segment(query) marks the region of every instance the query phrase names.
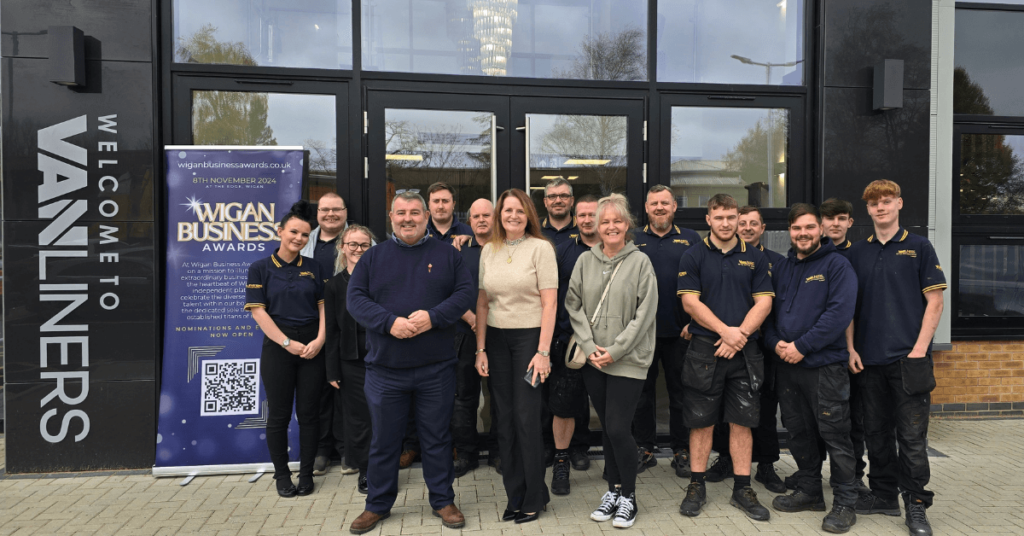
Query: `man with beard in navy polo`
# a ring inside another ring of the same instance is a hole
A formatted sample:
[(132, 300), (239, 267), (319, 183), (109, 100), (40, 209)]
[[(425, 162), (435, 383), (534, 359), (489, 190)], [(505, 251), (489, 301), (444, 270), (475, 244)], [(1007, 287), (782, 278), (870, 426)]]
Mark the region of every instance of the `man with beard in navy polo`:
[(544, 204), (547, 214), (541, 223), (542, 231), (545, 236), (556, 247), (565, 241), (575, 239), (578, 234), (577, 221), (572, 216), (574, 201), (572, 187), (566, 179), (560, 177), (553, 180), (546, 185), (544, 191)]

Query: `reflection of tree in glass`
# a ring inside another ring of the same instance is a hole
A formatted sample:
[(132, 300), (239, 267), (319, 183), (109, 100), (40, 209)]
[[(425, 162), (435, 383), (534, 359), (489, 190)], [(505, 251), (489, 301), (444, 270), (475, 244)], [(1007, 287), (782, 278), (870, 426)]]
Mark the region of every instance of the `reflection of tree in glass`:
[(599, 80), (634, 81), (648, 81), (646, 46), (646, 33), (641, 28), (629, 27), (617, 33), (603, 33), (585, 36), (576, 55), (568, 69), (556, 74), (556, 78)]
[(329, 175), (334, 176), (337, 170), (337, 161), (336, 138), (333, 138), (329, 148), (324, 141), (308, 138), (303, 141), (304, 148), (309, 152), (309, 169), (311, 174)]
[(225, 42), (217, 41), (215, 37), (218, 28), (211, 24), (207, 24), (188, 37), (179, 37), (175, 52), (178, 61), (183, 63), (226, 64), (256, 66), (257, 62), (252, 56), (246, 45), (240, 42)]
[(1024, 164), (1007, 143), (1004, 135), (964, 134), (961, 139), (960, 211), (965, 214), (1024, 214)]
[(554, 155), (568, 159), (592, 159), (611, 160), (605, 165), (585, 165), (585, 169), (597, 178), (600, 194), (604, 196), (624, 188), (626, 180), (625, 160), (627, 135), (627, 119), (620, 116), (572, 115), (559, 115), (555, 121), (553, 127), (541, 138), (540, 152), (549, 155)]
[[(788, 122), (785, 113), (780, 114), (773, 110), (767, 110), (773, 118), (758, 118), (755, 124), (734, 147), (722, 157), (729, 171), (738, 172), (742, 180), (748, 184), (760, 182), (772, 184), (778, 174), (786, 171), (785, 158), (778, 157), (785, 154), (785, 149), (788, 138)], [(779, 193), (775, 192), (777, 198)]]
[(985, 115), (992, 115), (993, 111), (989, 103), (988, 97), (984, 94), (984, 90), (980, 85), (973, 82), (964, 67), (957, 67), (954, 69), (953, 92), (953, 109), (954, 113)]

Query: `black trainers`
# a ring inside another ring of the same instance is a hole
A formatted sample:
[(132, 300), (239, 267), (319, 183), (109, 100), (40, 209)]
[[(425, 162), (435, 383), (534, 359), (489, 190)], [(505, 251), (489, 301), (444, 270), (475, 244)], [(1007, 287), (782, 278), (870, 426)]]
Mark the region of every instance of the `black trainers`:
[(654, 456), (653, 452), (642, 447), (638, 447), (638, 463), (637, 472), (638, 474), (644, 472), (649, 467), (653, 467), (657, 465), (657, 460)]
[(767, 463), (759, 463), (753, 480), (762, 483), (768, 491), (779, 494), (785, 493), (787, 488), (776, 472), (773, 464)]
[(586, 450), (578, 449), (572, 449), (570, 452), (570, 461), (573, 469), (581, 471), (585, 471), (589, 469), (590, 465), (590, 461)]
[(359, 474), (357, 484), (357, 491), (362, 494), (368, 494), (368, 482), (366, 472), (361, 471)]
[(690, 517), (695, 517), (700, 514), (702, 506), (706, 504), (706, 488), (703, 483), (695, 482), (691, 482), (687, 488), (685, 497), (680, 506), (680, 513)]
[(570, 462), (567, 454), (563, 453), (559, 453), (555, 458), (552, 473), (551, 492), (556, 495), (568, 495), (570, 492)]
[(681, 478), (689, 478), (691, 475), (691, 470), (690, 466), (689, 453), (687, 449), (680, 449), (674, 452), (671, 465), (675, 470), (676, 475)]
[(318, 476), (326, 474), (328, 470), (330, 464), (330, 460), (328, 456), (323, 456), (319, 455), (315, 457), (313, 469), (313, 475)]
[(756, 493), (751, 487), (747, 486), (739, 490), (734, 490), (730, 499), (730, 504), (736, 507), (742, 511), (753, 520), (766, 521), (770, 519), (770, 513), (768, 509), (761, 505), (757, 499)]
[(477, 456), (461, 453), (456, 456), (454, 463), (454, 472), (456, 478), (460, 478), (466, 475), (470, 471), (479, 467), (479, 463)]
[(852, 507), (834, 504), (830, 513), (823, 518), (822, 529), (827, 532), (840, 534), (848, 532), (853, 525), (856, 524), (856, 515)]
[(618, 492), (608, 491), (603, 495), (600, 506), (590, 515), (591, 519), (595, 521), (602, 522), (607, 521), (614, 516), (618, 509), (618, 503), (620, 495)]
[(856, 513), (860, 515), (865, 515), (882, 514), (890, 516), (900, 516), (901, 512), (899, 506), (898, 500), (895, 498), (889, 501), (884, 500), (871, 493), (858, 497), (855, 509)]
[(926, 507), (920, 499), (913, 499), (907, 494), (903, 494), (906, 511), (906, 519), (905, 523), (908, 528), (910, 536), (930, 536), (933, 534), (926, 513)]
[(733, 478), (733, 469), (731, 457), (723, 455), (719, 455), (707, 470), (705, 480), (707, 482), (720, 482), (727, 478)]
[(620, 495), (617, 504), (617, 509), (613, 521), (613, 526), (617, 528), (629, 528), (634, 524), (637, 513), (637, 505), (635, 497), (635, 493), (630, 493), (628, 496)]
[(783, 512), (820, 511), (825, 511), (826, 507), (823, 496), (812, 496), (798, 490), (788, 495), (784, 495), (776, 496), (772, 502), (772, 506), (775, 510)]

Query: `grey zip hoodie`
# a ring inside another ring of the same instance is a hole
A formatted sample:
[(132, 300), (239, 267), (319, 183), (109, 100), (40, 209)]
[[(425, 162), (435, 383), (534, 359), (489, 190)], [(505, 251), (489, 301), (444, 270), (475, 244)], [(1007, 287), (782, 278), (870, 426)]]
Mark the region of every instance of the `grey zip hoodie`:
[[(599, 344), (611, 354), (614, 363), (599, 370), (610, 375), (646, 380), (648, 367), (652, 364), (655, 345), (658, 296), (656, 276), (649, 258), (630, 241), (611, 260), (604, 254), (599, 244), (582, 254), (576, 263), (568, 286), (565, 304), (577, 342), (588, 355), (596, 351)], [(590, 326), (590, 319), (613, 272), (619, 262), (623, 263), (616, 276), (594, 325)]]

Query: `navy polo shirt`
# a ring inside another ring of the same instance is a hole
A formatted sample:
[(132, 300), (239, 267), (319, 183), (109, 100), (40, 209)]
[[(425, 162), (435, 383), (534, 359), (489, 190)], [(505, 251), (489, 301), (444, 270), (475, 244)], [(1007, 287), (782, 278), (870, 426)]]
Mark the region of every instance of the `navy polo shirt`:
[(781, 262), (785, 260), (785, 256), (764, 247), (760, 242), (756, 247), (760, 251), (764, 253), (769, 263), (768, 267), (769, 271), (769, 277), (771, 277), (772, 270)]
[(555, 247), (558, 270), (557, 313), (556, 320), (555, 338), (567, 343), (573, 332), (565, 304), (566, 297), (570, 279), (577, 261), (584, 252), (588, 251), (592, 248), (586, 245), (577, 234), (573, 239), (567, 240)]
[(852, 243), (849, 239), (846, 239), (843, 244), (837, 245), (835, 247), (836, 251), (843, 256), (849, 259), (849, 253)]
[(426, 236), (435, 238), (451, 244), (455, 235), (464, 235), (473, 236), (474, 234), (471, 228), (465, 223), (459, 222), (457, 218), (453, 216), (452, 224), (446, 233), (440, 233), (434, 225), (432, 218), (428, 221), (426, 232)]
[(561, 229), (557, 229), (552, 226), (548, 218), (546, 218), (541, 222), (542, 232), (547, 239), (557, 246), (568, 240), (576, 239), (579, 233), (575, 217), (573, 217), (570, 224)]
[[(472, 279), (474, 289), (479, 289), (479, 269), (482, 247), (474, 235), (468, 243), (462, 246), (461, 253), (465, 265), (469, 271)], [(473, 334), (471, 327), (464, 320), (460, 320), (457, 324), (457, 332), (467, 334)], [(475, 314), (476, 301), (475, 299), (471, 306)]]
[(338, 254), (337, 245), (341, 235), (340, 234), (328, 241), (324, 241), (320, 240), (319, 235), (314, 246), (314, 259), (320, 265), (322, 273), (326, 279), (330, 279), (334, 273), (335, 262)]
[(882, 244), (873, 235), (852, 245), (847, 256), (858, 278), (858, 293), (855, 320), (855, 345), (864, 365), (886, 365), (897, 361), (911, 352), (920, 332), (927, 303), (923, 293), (948, 288), (936, 253), (932, 245), (925, 237), (911, 233), (901, 227), (889, 242)]
[(653, 266), (658, 285), (658, 305), (656, 323), (656, 337), (679, 337), (683, 328), (691, 320), (682, 307), (681, 299), (676, 294), (678, 287), (678, 270), (681, 257), (692, 246), (701, 242), (701, 238), (695, 231), (673, 225), (665, 236), (658, 236), (648, 225), (641, 230), (634, 230), (634, 242), (638, 249), (649, 257)]
[(246, 301), (244, 309), (248, 311), (260, 307), (264, 308), (276, 324), (292, 327), (300, 327), (319, 321), (319, 312), (318, 305), (323, 304), (323, 294), (324, 284), (327, 278), (323, 276), (320, 264), (314, 260), (300, 255), (290, 263), (286, 263), (274, 253), (269, 257), (258, 260), (251, 264), (249, 268), (246, 289)]
[[(725, 254), (713, 244), (708, 237), (702, 240), (705, 247), (692, 247), (682, 255), (678, 268), (678, 295), (695, 294), (700, 296), (700, 301), (705, 304), (720, 321), (731, 327), (739, 327), (753, 306), (753, 298), (757, 296), (774, 296), (768, 266), (768, 259), (759, 249), (747, 246), (743, 239), (738, 239), (738, 244)], [(690, 332), (695, 335), (717, 338), (718, 334), (697, 322), (690, 322)], [(760, 334), (756, 331), (749, 339), (757, 339)]]

